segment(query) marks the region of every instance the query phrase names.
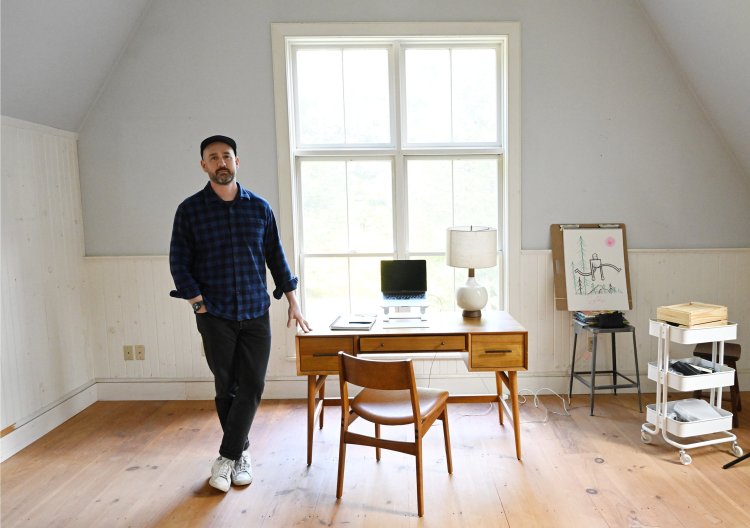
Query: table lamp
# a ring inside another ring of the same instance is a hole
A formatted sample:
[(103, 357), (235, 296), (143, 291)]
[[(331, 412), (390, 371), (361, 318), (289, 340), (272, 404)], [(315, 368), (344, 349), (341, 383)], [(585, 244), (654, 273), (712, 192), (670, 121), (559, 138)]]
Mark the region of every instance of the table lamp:
[(475, 278), (474, 270), (478, 268), (485, 268), (494, 267), (497, 262), (497, 230), (489, 227), (472, 226), (448, 227), (447, 234), (447, 247), (446, 264), (451, 267), (468, 268), (468, 278), (465, 285), (457, 289), (456, 296), (458, 306), (463, 309), (463, 317), (476, 318), (481, 317), (481, 310), (487, 304), (488, 296), (486, 288), (480, 285)]

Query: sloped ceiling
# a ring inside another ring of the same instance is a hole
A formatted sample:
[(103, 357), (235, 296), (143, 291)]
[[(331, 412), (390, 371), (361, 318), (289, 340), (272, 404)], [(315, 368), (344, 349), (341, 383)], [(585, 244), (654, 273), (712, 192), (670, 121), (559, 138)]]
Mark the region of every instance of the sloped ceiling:
[[(4, 115), (69, 131), (81, 131), (87, 114), (107, 80), (119, 57), (153, 0), (2, 0), (2, 62), (1, 111)], [(747, 0), (639, 0), (653, 27), (671, 53), (699, 102), (744, 173), (750, 177), (750, 62), (747, 56), (750, 44), (750, 4)]]
[(78, 132), (125, 46), (152, 0), (2, 0), (1, 16), (1, 95), (0, 110), (3, 115), (69, 131)]
[(750, 176), (750, 56), (750, 3), (746, 0), (723, 0), (718, 2), (703, 0), (640, 0), (650, 19), (676, 61), (716, 129), (736, 157), (745, 174)]

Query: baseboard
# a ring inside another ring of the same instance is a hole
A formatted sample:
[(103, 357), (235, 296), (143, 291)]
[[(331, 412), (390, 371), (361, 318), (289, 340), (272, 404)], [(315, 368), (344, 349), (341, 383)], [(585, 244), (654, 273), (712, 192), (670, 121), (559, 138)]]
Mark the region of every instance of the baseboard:
[[(177, 400), (211, 400), (215, 397), (213, 381), (208, 379), (170, 380), (164, 379), (146, 380), (140, 379), (97, 379), (98, 399), (102, 401)], [(417, 382), (420, 386), (437, 387), (447, 390), (452, 394), (493, 394), (495, 390), (495, 375), (491, 373), (482, 373), (443, 375), (434, 375), (430, 377), (417, 377)], [(263, 399), (304, 399), (307, 395), (307, 378), (298, 376), (278, 377), (267, 377)], [(520, 372), (518, 376), (519, 389), (534, 392), (544, 389), (560, 394), (567, 394), (569, 385), (569, 374)], [(325, 394), (329, 396), (339, 396), (339, 381), (337, 376), (328, 376), (325, 385)], [(641, 377), (642, 393), (655, 392), (655, 385), (643, 373)], [(573, 394), (588, 394), (588, 388), (574, 380)], [(635, 389), (622, 389), (624, 393), (637, 391)], [(624, 373), (630, 377), (633, 373)]]
[(85, 409), (97, 401), (97, 384), (89, 383), (65, 398), (46, 408), (21, 426), (6, 428), (5, 431), (9, 431), (0, 438), (0, 462), (4, 461), (23, 449)]

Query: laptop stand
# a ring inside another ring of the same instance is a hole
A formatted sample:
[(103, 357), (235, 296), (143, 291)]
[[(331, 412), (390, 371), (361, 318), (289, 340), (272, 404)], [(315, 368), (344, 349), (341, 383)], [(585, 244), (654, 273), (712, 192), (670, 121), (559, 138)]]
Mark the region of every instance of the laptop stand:
[[(384, 306), (383, 328), (424, 328), (429, 327), (426, 312), (427, 306), (414, 307), (412, 306)], [(420, 312), (412, 311), (413, 308), (418, 308)], [(408, 308), (408, 311), (398, 311), (404, 308)], [(389, 310), (395, 309), (392, 314)]]

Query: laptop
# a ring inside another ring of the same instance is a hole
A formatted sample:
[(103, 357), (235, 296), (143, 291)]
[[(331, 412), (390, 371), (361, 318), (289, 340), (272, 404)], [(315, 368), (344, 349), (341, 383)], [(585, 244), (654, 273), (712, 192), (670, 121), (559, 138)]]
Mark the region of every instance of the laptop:
[(382, 307), (427, 307), (428, 303), (426, 294), (427, 286), (426, 260), (384, 260), (380, 262), (381, 270)]

